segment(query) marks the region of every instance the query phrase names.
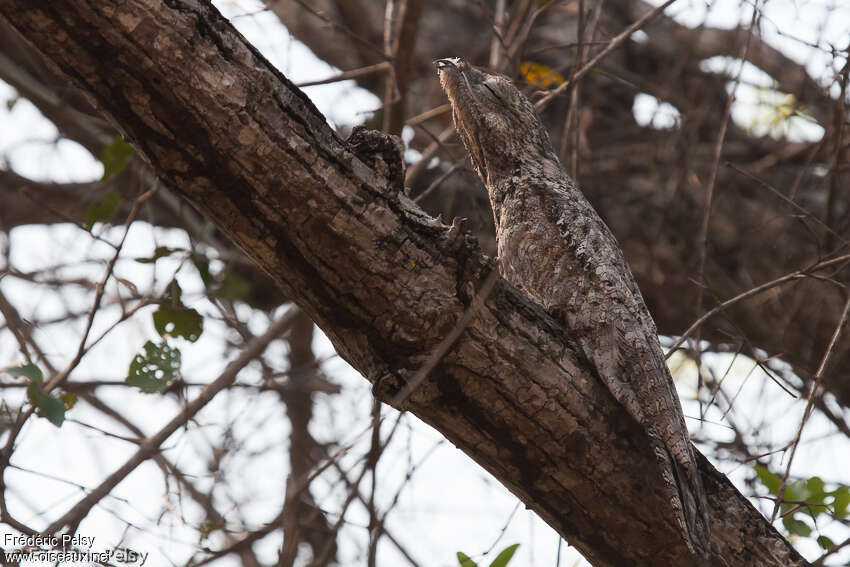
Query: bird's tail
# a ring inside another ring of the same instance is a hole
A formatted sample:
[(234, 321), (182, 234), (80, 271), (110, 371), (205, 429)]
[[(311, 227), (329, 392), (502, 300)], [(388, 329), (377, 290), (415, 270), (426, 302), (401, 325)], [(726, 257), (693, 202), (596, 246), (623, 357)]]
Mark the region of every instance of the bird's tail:
[(675, 478), (675, 482), (679, 497), (684, 524), (686, 539), (690, 548), (696, 555), (706, 556), (710, 550), (710, 522), (708, 514), (707, 500), (702, 481), (692, 447), (689, 442), (688, 448), (691, 458), (687, 464), (683, 464), (677, 461), (666, 447), (665, 447)]

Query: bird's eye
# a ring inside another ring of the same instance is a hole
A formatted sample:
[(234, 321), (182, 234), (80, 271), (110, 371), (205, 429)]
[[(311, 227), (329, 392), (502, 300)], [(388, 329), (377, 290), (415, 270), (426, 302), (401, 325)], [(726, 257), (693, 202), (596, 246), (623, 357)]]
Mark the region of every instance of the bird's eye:
[(498, 101), (506, 102), (505, 98), (502, 94), (502, 89), (495, 83), (491, 81), (486, 81), (482, 84)]

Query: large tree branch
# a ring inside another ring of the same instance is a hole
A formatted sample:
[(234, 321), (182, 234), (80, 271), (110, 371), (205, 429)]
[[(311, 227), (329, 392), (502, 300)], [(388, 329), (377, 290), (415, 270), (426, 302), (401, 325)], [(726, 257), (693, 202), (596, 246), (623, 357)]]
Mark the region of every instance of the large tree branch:
[[(108, 118), (121, 129), (157, 174), (211, 219), (251, 257), (323, 328), (341, 355), (389, 397), (415, 375), (430, 354), (456, 326), (494, 266), (469, 239), (429, 217), (402, 196), (397, 188), (358, 159), (327, 125), (310, 101), (248, 44), (208, 3), (188, 0), (111, 2), (58, 0), (36, 6), (26, 0), (10, 0), (0, 5), (0, 14), (89, 94)], [(692, 561), (671, 519), (658, 515), (657, 469), (645, 435), (608, 393), (573, 344), (569, 333), (513, 288), (499, 280), (455, 344), (403, 406), (439, 430), (503, 482), (596, 565), (691, 565)], [(702, 458), (700, 466), (710, 501), (713, 528), (712, 565), (805, 565), (804, 561), (732, 485)]]

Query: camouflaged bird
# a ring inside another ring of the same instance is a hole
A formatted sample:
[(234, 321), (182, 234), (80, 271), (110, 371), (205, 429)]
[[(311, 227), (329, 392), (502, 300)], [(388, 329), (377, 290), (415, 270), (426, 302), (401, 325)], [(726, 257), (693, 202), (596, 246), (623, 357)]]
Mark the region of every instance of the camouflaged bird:
[(614, 236), (560, 165), (548, 134), (529, 100), (506, 77), (469, 66), (462, 58), (435, 60), (442, 86), (451, 104), (455, 127), (487, 189), (494, 214), (501, 275), (549, 311), (577, 337), (584, 354), (615, 398), (647, 432), (663, 474), (663, 490), (671, 502), (673, 515), (691, 551), (702, 555), (708, 551), (709, 525), (705, 495), (675, 387), (658, 340), (656, 328)]

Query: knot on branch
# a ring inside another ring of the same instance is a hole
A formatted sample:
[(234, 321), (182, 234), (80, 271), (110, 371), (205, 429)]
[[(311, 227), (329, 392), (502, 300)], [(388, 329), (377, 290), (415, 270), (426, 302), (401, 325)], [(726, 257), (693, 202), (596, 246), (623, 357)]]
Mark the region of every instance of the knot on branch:
[(404, 175), (405, 171), (404, 154), (404, 145), (399, 137), (376, 130), (371, 130), (361, 126), (356, 126), (347, 140), (348, 147), (360, 160), (389, 181), (389, 186), (399, 192), (404, 191)]

